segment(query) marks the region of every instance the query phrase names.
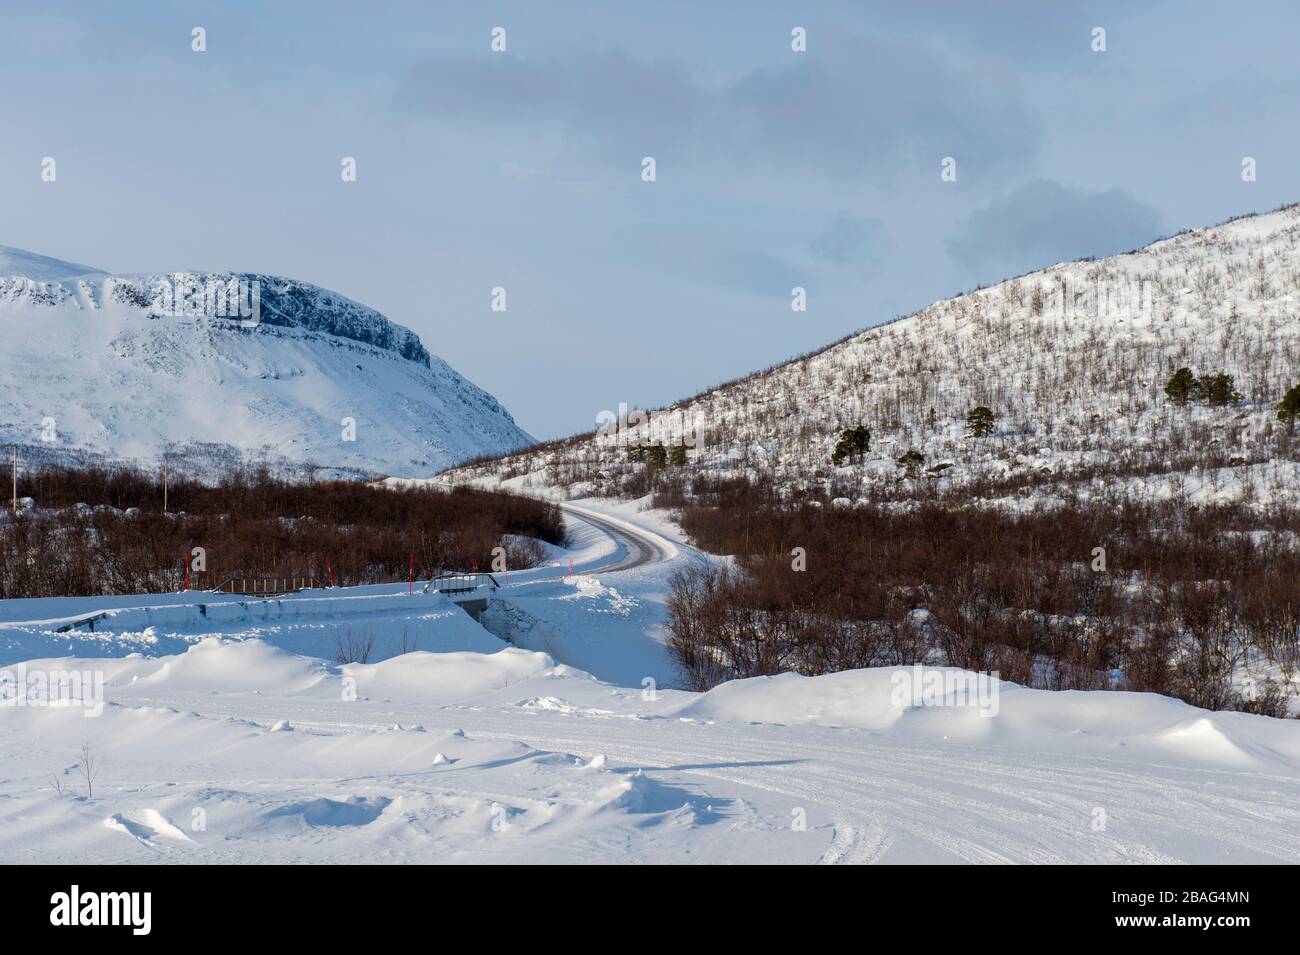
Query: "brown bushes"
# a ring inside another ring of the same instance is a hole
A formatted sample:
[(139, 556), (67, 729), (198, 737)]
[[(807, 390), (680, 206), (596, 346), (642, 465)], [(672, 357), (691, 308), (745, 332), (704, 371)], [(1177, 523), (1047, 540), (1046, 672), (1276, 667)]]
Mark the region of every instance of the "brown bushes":
[(1168, 693), (1205, 708), (1285, 712), (1279, 687), (1266, 684), (1246, 697), (1232, 688), (1244, 665), (1270, 664), (1285, 681), (1300, 676), (1300, 555), (1295, 544), (1300, 515), (1287, 510), (1261, 515), (1240, 507), (1194, 508), (1173, 502), (1037, 509), (1028, 512), (921, 505), (911, 508), (779, 505), (770, 487), (729, 480), (697, 488), (680, 513), (683, 527), (699, 545), (715, 552), (739, 555), (730, 570), (694, 572), (674, 580), (669, 605), (670, 648), (692, 687), (705, 688), (725, 679), (791, 670), (811, 675), (856, 667), (932, 662), (1000, 673), (1004, 679), (1047, 689), (1123, 688)]
[(564, 535), (562, 516), (554, 505), (505, 494), (464, 489), (449, 492), (430, 488), (393, 489), (346, 481), (303, 483), (275, 479), (265, 472), (233, 472), (211, 485), (179, 479), (169, 487), (169, 513), (162, 512), (162, 486), (155, 477), (128, 470), (50, 469), (20, 478), (20, 493), (35, 497), (38, 508), (0, 526), (0, 598), (154, 592), (178, 588), (184, 577), (184, 560), (196, 546), (205, 550), (206, 570), (191, 572), (192, 587), (213, 586), (230, 575), (309, 575), (347, 585), (407, 579), (410, 554), (418, 577), (448, 569), (489, 568), (492, 549), (504, 543), (509, 568), (534, 566), (544, 554), (521, 537), (561, 543)]

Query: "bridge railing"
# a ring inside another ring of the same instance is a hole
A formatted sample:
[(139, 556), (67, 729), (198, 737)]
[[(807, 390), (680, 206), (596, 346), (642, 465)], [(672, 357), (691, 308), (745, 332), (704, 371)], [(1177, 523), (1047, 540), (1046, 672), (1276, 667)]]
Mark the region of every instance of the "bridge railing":
[(316, 588), (320, 586), (315, 577), (303, 575), (275, 576), (236, 575), (230, 577), (212, 589), (215, 592), (255, 596), (268, 596), (296, 592), (305, 589)]
[(430, 589), (445, 594), (456, 594), (473, 592), (485, 586), (494, 591), (499, 588), (499, 583), (491, 573), (471, 572), (469, 573), (454, 573), (438, 575), (430, 580)]

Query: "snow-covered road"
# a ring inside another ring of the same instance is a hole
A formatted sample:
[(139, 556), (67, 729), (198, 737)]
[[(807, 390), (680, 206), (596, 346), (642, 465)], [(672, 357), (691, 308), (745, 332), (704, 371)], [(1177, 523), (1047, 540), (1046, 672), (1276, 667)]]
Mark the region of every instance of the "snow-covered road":
[(624, 552), (617, 561), (606, 565), (600, 572), (615, 572), (633, 569), (649, 564), (665, 561), (675, 555), (676, 551), (663, 537), (623, 520), (616, 519), (587, 507), (564, 502), (560, 507), (566, 513), (606, 533), (620, 545)]

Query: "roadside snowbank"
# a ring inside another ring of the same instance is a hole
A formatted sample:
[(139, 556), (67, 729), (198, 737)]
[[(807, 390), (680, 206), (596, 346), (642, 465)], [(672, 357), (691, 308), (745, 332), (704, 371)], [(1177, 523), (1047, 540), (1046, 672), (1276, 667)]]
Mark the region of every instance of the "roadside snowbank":
[[(439, 593), (397, 592), (390, 584), (383, 593), (365, 592), (375, 588), (355, 588), (324, 593), (313, 592), (270, 599), (224, 599), (209, 594), (169, 595), (135, 598), (137, 606), (98, 607), (90, 598), (69, 598), (69, 607), (57, 616), (24, 620), (12, 619), (0, 625), (0, 665), (38, 657), (66, 656), (91, 658), (140, 654), (155, 656), (182, 653), (190, 645), (212, 636), (243, 639), (261, 638), (293, 652), (333, 659), (341, 641), (364, 645), (374, 639), (369, 658), (379, 660), (411, 648), (439, 652), (494, 652), (506, 645), (476, 624), (461, 608)], [(42, 609), (53, 609), (59, 605), (47, 603)]]
[(959, 741), (1011, 750), (1072, 753), (1161, 760), (1183, 764), (1300, 772), (1300, 722), (1239, 713), (1206, 711), (1171, 698), (1148, 693), (1105, 691), (1042, 691), (946, 667), (893, 667), (850, 671), (815, 677), (788, 674), (729, 682), (711, 690), (678, 710), (681, 717), (722, 721), (853, 728), (918, 741)]

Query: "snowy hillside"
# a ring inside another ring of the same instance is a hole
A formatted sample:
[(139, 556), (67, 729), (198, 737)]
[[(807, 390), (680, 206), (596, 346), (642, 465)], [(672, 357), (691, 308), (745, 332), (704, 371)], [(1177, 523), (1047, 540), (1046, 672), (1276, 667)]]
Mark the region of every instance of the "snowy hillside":
[[(638, 418), (635, 412), (583, 435), (451, 474), (457, 480), (513, 479), (518, 486), (563, 486), (575, 494), (615, 491), (638, 468), (628, 463), (628, 445), (688, 440), (690, 466), (717, 474), (767, 472), (788, 486), (813, 485), (850, 497), (906, 497), (918, 488), (961, 490), (980, 482), (995, 494), (1027, 485), (1096, 477), (1145, 478), (1224, 468), (1252, 481), (1224, 482), (1233, 494), (1248, 482), (1257, 495), (1299, 484), (1274, 406), (1300, 380), (1300, 205), (1178, 235), (1122, 256), (1061, 264), (929, 306), (912, 316), (853, 335), (822, 350)], [(1223, 407), (1174, 405), (1163, 392), (1171, 373), (1185, 365), (1198, 374), (1232, 374), (1242, 398)], [(831, 455), (841, 431), (861, 424), (871, 429), (871, 449), (864, 460), (835, 468)], [(976, 404), (993, 409), (995, 430), (986, 439), (968, 437), (965, 417)], [(897, 461), (910, 449), (922, 456), (909, 481)]]
[[(138, 276), (112, 276), (12, 249), (0, 249), (0, 278), (0, 324), (8, 344), (0, 356), (0, 441), (30, 446), (26, 458), (90, 451), (108, 458), (152, 460), (167, 451), (211, 460), (237, 453), (296, 464), (394, 474), (422, 474), (473, 456), (512, 450), (532, 441), (499, 403), (426, 350), (416, 335), (375, 311), (320, 287), (271, 276), (192, 273)], [(236, 288), (228, 300), (209, 293)]]
[(0, 276), (22, 276), (41, 282), (50, 282), (90, 275), (103, 275), (100, 271), (91, 267), (63, 261), (7, 246), (0, 245)]

